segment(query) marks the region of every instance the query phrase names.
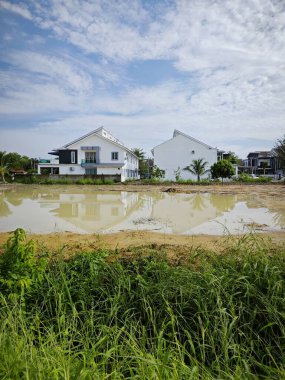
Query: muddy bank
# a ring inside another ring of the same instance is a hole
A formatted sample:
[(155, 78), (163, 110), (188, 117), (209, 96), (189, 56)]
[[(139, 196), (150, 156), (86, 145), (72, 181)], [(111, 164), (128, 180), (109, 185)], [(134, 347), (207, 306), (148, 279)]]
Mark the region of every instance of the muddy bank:
[[(123, 231), (123, 232), (112, 234), (94, 234), (86, 235), (70, 233), (34, 234), (27, 234), (28, 240), (32, 239), (36, 242), (37, 248), (41, 250), (46, 249), (52, 252), (60, 253), (67, 257), (80, 252), (91, 252), (100, 249), (106, 249), (117, 250), (119, 254), (131, 252), (134, 252), (136, 247), (149, 247), (164, 251), (168, 257), (186, 256), (191, 254), (194, 249), (198, 248), (221, 254), (223, 250), (229, 243), (232, 244), (239, 239), (244, 239), (244, 236), (226, 236), (192, 235), (194, 236), (160, 234), (155, 232), (141, 231)], [(269, 241), (274, 245), (285, 245), (285, 232), (276, 232), (274, 233), (264, 233), (254, 235), (254, 239), (260, 240), (261, 244), (265, 241)], [(3, 245), (9, 237), (10, 233), (0, 233), (0, 241), (1, 251), (3, 251)]]
[[(61, 188), (65, 187), (72, 188), (80, 188), (91, 189), (94, 191), (116, 191), (139, 192), (151, 192), (155, 191), (162, 192), (173, 192), (190, 194), (193, 193), (205, 193), (228, 194), (254, 194), (278, 196), (285, 197), (285, 183), (277, 182), (272, 183), (258, 184), (247, 183), (238, 184), (234, 183), (217, 183), (210, 185), (176, 184), (177, 183), (169, 184), (157, 184), (127, 183), (108, 185), (49, 185), (50, 188)], [(36, 189), (40, 189), (41, 187), (47, 185), (39, 185), (35, 184), (27, 185), (17, 183), (11, 184), (2, 184), (0, 186), (0, 191), (18, 187)]]

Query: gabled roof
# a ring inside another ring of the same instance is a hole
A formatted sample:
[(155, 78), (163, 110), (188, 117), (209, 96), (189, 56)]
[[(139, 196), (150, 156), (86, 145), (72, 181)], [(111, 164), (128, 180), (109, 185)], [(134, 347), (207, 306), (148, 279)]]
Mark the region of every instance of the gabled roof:
[(272, 150), (270, 151), (259, 151), (251, 152), (247, 155), (248, 159), (249, 157), (260, 158), (270, 158), (274, 156), (274, 152), (272, 152)]
[[(103, 127), (100, 127), (95, 130), (90, 132), (79, 138), (69, 143), (58, 149), (54, 149), (54, 152), (57, 152), (62, 149), (68, 149), (68, 147), (84, 139), (93, 135), (95, 135), (112, 143), (115, 145), (120, 147), (124, 149), (137, 158), (137, 156), (121, 142), (117, 139), (108, 131)], [(49, 154), (53, 154), (51, 151)]]
[(165, 143), (171, 140), (179, 135), (180, 135), (190, 140), (200, 144), (208, 148), (209, 149), (216, 149), (217, 151), (217, 148), (212, 147), (192, 137), (176, 129), (175, 129), (173, 133), (173, 138), (166, 141), (154, 147), (152, 150)]
[[(93, 131), (92, 131), (85, 135), (63, 146), (63, 148), (68, 148), (68, 146), (72, 145), (90, 136), (95, 135), (102, 137), (103, 137), (108, 140), (111, 141), (119, 143), (122, 146), (124, 146), (123, 143), (120, 143), (119, 140), (113, 137), (110, 132), (108, 132), (104, 127), (100, 127)], [(104, 132), (107, 132), (105, 133), (113, 138), (107, 138), (104, 136)]]

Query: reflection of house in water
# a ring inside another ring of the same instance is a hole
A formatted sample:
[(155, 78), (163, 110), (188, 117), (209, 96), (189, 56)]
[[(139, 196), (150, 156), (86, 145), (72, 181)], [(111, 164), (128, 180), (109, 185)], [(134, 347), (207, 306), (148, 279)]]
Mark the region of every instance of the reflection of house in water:
[(152, 218), (158, 219), (167, 224), (168, 227), (171, 228), (173, 233), (181, 234), (187, 231), (221, 215), (223, 212), (231, 210), (234, 206), (236, 201), (236, 195), (226, 195), (222, 197), (218, 196), (215, 194), (165, 194), (164, 198), (154, 202), (152, 212)]
[(156, 192), (142, 192), (97, 191), (93, 188), (53, 188), (41, 187), (40, 190), (29, 188), (0, 192), (0, 231), (10, 231), (20, 226), (34, 232), (70, 231), (84, 233), (115, 232), (121, 230), (156, 230), (161, 232), (182, 234), (211, 233), (223, 233), (224, 226), (234, 232), (245, 222), (245, 226), (251, 223), (266, 224), (272, 229), (285, 228), (285, 208), (284, 197), (282, 193), (268, 196), (261, 194), (211, 194), (207, 193), (187, 194)]
[(119, 192), (107, 192), (101, 193), (96, 193), (79, 194), (61, 193), (59, 195), (59, 199), (55, 201), (59, 206), (51, 211), (55, 216), (66, 220), (70, 223), (83, 230), (90, 233), (95, 232), (109, 228), (119, 223), (126, 218), (133, 209), (138, 205), (139, 193)]

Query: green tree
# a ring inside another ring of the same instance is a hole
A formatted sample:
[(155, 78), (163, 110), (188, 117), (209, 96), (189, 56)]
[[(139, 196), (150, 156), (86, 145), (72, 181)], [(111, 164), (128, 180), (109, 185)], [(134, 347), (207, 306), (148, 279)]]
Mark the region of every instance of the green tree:
[(209, 171), (209, 169), (206, 169), (206, 165), (209, 163), (202, 158), (199, 159), (196, 159), (191, 162), (193, 163), (183, 169), (184, 170), (186, 170), (197, 176), (197, 180), (198, 182), (200, 181), (200, 177)]
[(238, 156), (233, 152), (229, 152), (229, 156), (226, 159), (232, 163), (233, 164), (238, 164), (240, 160)]
[(1, 151), (0, 154), (0, 173), (2, 180), (2, 182), (6, 183), (5, 179), (5, 175), (9, 173), (8, 169), (9, 165), (7, 158), (7, 155), (5, 151)]
[(277, 140), (276, 144), (275, 145), (274, 150), (277, 156), (280, 163), (281, 168), (285, 171), (285, 136), (284, 134), (283, 138)]
[(27, 170), (31, 170), (32, 168), (32, 162), (31, 158), (28, 157), (24, 155), (24, 156), (21, 157), (20, 164), (22, 169)]
[(158, 166), (154, 165), (152, 168), (151, 174), (151, 178), (163, 178), (165, 174), (164, 170), (161, 170)]
[(178, 168), (175, 170), (174, 171), (175, 178), (176, 182), (181, 180), (181, 169), (179, 165)]
[(10, 169), (20, 169), (27, 170), (31, 169), (31, 159), (27, 156), (21, 156), (19, 153), (15, 152), (11, 152), (6, 154)]
[(142, 148), (133, 148), (132, 151), (137, 157), (139, 161), (139, 172), (142, 177), (148, 177), (149, 175), (149, 168), (148, 161), (145, 156), (145, 153)]
[(235, 170), (232, 163), (228, 160), (220, 160), (211, 166), (211, 174), (213, 178), (222, 178), (222, 183), (224, 179), (225, 178), (229, 178), (235, 174)]
[(6, 158), (8, 163), (9, 161), (9, 168), (14, 169), (20, 169), (22, 168), (21, 163), (21, 155), (15, 152), (9, 152), (11, 153), (6, 153)]
[(145, 153), (142, 148), (134, 148), (133, 147), (132, 152), (135, 154), (139, 160), (140, 161), (144, 160), (145, 158)]

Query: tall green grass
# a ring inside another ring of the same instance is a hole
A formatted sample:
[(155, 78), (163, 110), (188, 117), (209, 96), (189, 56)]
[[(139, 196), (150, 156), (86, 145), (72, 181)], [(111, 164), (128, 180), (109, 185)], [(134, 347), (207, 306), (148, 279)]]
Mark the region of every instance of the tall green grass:
[(8, 379), (190, 379), (285, 379), (284, 351), (285, 347), (285, 257), (284, 246), (275, 246), (269, 242), (260, 241), (250, 234), (234, 242), (230, 241), (220, 256), (209, 251), (189, 249), (189, 259), (182, 265), (170, 265), (162, 250), (150, 248), (134, 249), (133, 257), (124, 258), (117, 252), (100, 251), (92, 253), (82, 253), (65, 262), (62, 258), (50, 259), (40, 280), (36, 279), (15, 298), (9, 297), (9, 289), (2, 286), (0, 318), (0, 377)]

